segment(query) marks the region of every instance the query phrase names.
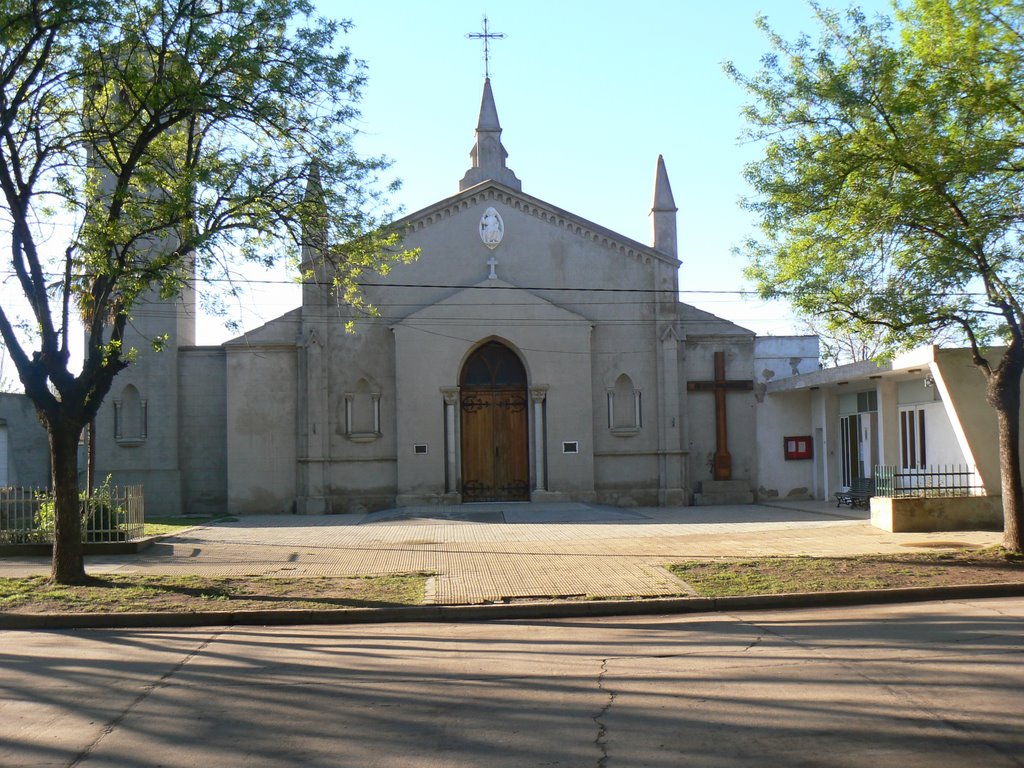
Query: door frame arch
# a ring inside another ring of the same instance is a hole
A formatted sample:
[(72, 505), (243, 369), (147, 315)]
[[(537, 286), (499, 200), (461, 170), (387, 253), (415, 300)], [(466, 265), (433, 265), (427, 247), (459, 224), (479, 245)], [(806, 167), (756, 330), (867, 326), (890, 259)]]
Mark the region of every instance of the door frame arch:
[(492, 337), (479, 341), (465, 356), (459, 370), (460, 489), (463, 501), (528, 501), (530, 497), (530, 401), (528, 371), (525, 362), (514, 346), (503, 339)]

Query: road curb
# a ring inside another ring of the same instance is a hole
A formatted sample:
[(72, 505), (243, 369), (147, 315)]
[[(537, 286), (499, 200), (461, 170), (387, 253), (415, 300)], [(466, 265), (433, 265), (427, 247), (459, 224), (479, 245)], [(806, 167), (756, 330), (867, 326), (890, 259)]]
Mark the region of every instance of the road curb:
[(746, 596), (711, 598), (699, 597), (588, 601), (561, 601), (474, 605), (443, 605), (325, 610), (250, 610), (177, 613), (167, 612), (147, 612), (88, 614), (0, 614), (0, 630), (178, 628), (220, 626), (346, 625), (350, 624), (524, 620), (721, 612), (756, 609), (787, 609), (1024, 596), (1024, 583), (998, 583), (993, 584)]

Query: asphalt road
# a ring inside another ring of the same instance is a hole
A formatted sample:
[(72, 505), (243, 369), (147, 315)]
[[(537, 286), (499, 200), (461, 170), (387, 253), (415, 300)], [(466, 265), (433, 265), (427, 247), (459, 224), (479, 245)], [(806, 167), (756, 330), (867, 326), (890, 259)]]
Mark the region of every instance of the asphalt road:
[(7, 766), (603, 766), (1023, 766), (1024, 757), (1024, 598), (712, 615), (519, 622), (174, 630), (9, 631), (0, 633), (0, 764)]

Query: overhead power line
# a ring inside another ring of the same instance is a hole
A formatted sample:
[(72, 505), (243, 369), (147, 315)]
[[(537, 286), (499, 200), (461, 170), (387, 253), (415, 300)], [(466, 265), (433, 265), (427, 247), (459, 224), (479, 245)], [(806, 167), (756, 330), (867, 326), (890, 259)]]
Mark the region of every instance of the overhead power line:
[[(527, 291), (549, 291), (595, 293), (676, 294), (685, 294), (758, 295), (758, 291), (738, 289), (713, 289), (633, 288), (614, 286), (553, 286), (491, 285), (447, 283), (420, 283), (364, 282), (359, 281), (359, 285), (364, 288), (396, 288), (429, 289)], [(203, 284), (258, 285), (286, 285), (299, 287), (309, 285), (321, 285), (325, 287), (329, 284), (311, 280), (296, 280), (276, 278), (220, 277), (222, 278), (203, 278), (185, 281), (194, 288)], [(43, 275), (47, 278), (62, 279), (63, 273), (50, 272)], [(93, 277), (92, 274), (81, 273), (72, 276), (76, 280)], [(3, 271), (4, 280), (16, 276), (13, 271)]]

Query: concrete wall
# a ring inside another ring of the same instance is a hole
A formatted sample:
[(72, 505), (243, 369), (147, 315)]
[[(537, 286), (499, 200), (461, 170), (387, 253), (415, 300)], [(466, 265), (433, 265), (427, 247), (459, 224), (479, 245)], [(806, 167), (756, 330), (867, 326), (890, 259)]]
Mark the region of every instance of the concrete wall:
[(819, 341), (817, 336), (808, 335), (798, 336), (768, 336), (755, 338), (754, 373), (757, 383), (765, 385), (769, 382), (819, 370)]
[(812, 425), (816, 435), (821, 431), (823, 449), (820, 454), (821, 458), (821, 485), (816, 484), (816, 499), (831, 499), (833, 494), (842, 486), (841, 451), (840, 447), (839, 400), (831, 390), (819, 390), (812, 393), (812, 400), (815, 404)]
[[(325, 479), (327, 502), (330, 511), (339, 512), (374, 510), (394, 506), (396, 492), (396, 440), (398, 416), (395, 381), (395, 355), (394, 334), (384, 322), (357, 323), (352, 332), (346, 332), (343, 324), (336, 321), (324, 325), (328, 345), (327, 416), (329, 462)], [(363, 381), (368, 393), (379, 395), (379, 433), (372, 434), (373, 412), (372, 397), (355, 396)], [(346, 394), (353, 395), (353, 434), (346, 432)]]
[(45, 488), (50, 486), (50, 471), (49, 450), (47, 434), (38, 419), (34, 406), (26, 395), (13, 393), (0, 393), (0, 429), (4, 434), (2, 439), (6, 441), (4, 455), (0, 458), (3, 462), (0, 485), (34, 488)]
[[(931, 368), (945, 408), (949, 411), (951, 424), (959, 446), (967, 462), (975, 465), (989, 495), (999, 495), (1001, 490), (997, 434), (998, 426), (995, 412), (985, 399), (986, 378), (973, 363), (969, 349), (952, 350), (938, 350)], [(990, 363), (995, 367), (1002, 356), (997, 349), (989, 352)], [(1021, 445), (1024, 452), (1024, 431), (1021, 432)], [(1024, 423), (1024, 405), (1022, 405), (1022, 423)]]
[(226, 421), (228, 513), (233, 514), (273, 514), (294, 512), (296, 496), (296, 346), (283, 344), (254, 343), (249, 345), (233, 344), (226, 347), (226, 386), (229, 393)]
[(898, 384), (893, 378), (887, 379), (878, 379), (876, 388), (878, 403), (878, 424), (877, 447), (879, 464), (898, 466), (901, 460), (900, 451), (900, 424), (898, 394)]
[[(109, 474), (116, 485), (143, 484), (147, 516), (179, 515), (182, 510), (182, 478), (178, 454), (180, 421), (178, 387), (179, 381), (179, 346), (194, 342), (194, 298), (190, 295), (178, 301), (164, 301), (151, 292), (135, 309), (125, 333), (124, 347), (135, 351), (135, 359), (125, 370), (118, 374), (96, 418), (96, 481), (101, 482)], [(168, 340), (160, 351), (153, 350), (153, 341), (166, 333)], [(117, 433), (117, 418), (121, 424), (121, 434)], [(144, 426), (144, 434), (140, 434), (139, 426)], [(138, 411), (144, 403), (144, 414)]]
[[(680, 485), (683, 469), (679, 408), (682, 359), (678, 341), (663, 345), (665, 329), (677, 329), (678, 262), (543, 203), (484, 186), (471, 194), (445, 201), (410, 218), (406, 245), (423, 249), (418, 262), (395, 268), (383, 281), (389, 287), (368, 289), (368, 298), (396, 318), (395, 471), (398, 501), (437, 500), (445, 495), (444, 416), (441, 389), (456, 386), (461, 363), (476, 345), (493, 336), (517, 350), (526, 365), (531, 386), (547, 387), (544, 409), (544, 471), (547, 498), (593, 498), (621, 504), (654, 504), (666, 496), (668, 484)], [(607, 394), (622, 374), (628, 375), (642, 399), (642, 424), (637, 430), (616, 430), (608, 425)], [(483, 246), (478, 235), (480, 216), (492, 205), (504, 219), (504, 240), (492, 251)], [(701, 314), (701, 332), (729, 332), (747, 346), (749, 333), (706, 313)], [(378, 357), (390, 346), (384, 343), (358, 357), (358, 366), (380, 372), (379, 380), (386, 383), (392, 374)], [(536, 422), (530, 413), (531, 484), (536, 485)], [(634, 296), (579, 290), (590, 286), (638, 290)], [(387, 455), (387, 431), (372, 449), (381, 460)], [(562, 454), (562, 442), (578, 442), (580, 453)], [(490, 258), (496, 259), (497, 280), (488, 280)], [(466, 293), (442, 286), (481, 285)], [(656, 301), (651, 289), (664, 291), (671, 301)], [(416, 444), (429, 446), (426, 455), (410, 453)], [(371, 470), (382, 479), (386, 472), (382, 462)], [(673, 371), (665, 371), (666, 353)]]
[(891, 532), (927, 532), (969, 530), (1002, 530), (1003, 518), (1001, 499), (997, 496), (938, 498), (899, 498), (873, 497), (870, 501), (871, 524)]
[[(690, 381), (710, 381), (714, 379), (714, 352), (725, 351), (725, 377), (730, 380), (753, 380), (753, 335), (719, 337), (688, 334), (685, 345), (687, 373)], [(756, 487), (757, 467), (756, 397), (755, 390), (747, 391), (731, 391), (726, 394), (726, 416), (728, 447), (732, 461), (732, 479), (746, 480)], [(713, 479), (713, 460), (716, 450), (716, 437), (715, 394), (711, 392), (688, 392), (686, 396), (687, 444), (689, 465), (688, 472), (691, 493), (701, 481)]]
[[(600, 502), (626, 505), (656, 505), (658, 501), (659, 477), (659, 446), (660, 382), (657, 362), (658, 346), (655, 323), (648, 317), (649, 326), (640, 325), (638, 307), (619, 307), (615, 316), (604, 315), (595, 323), (590, 342), (592, 373), (591, 399), (586, 417), (590, 419), (593, 438), (595, 492)], [(618, 428), (609, 421), (609, 396), (620, 376), (627, 376), (640, 397), (641, 421), (639, 428)]]
[(227, 511), (227, 424), (226, 357), (222, 347), (203, 348), (191, 347), (180, 351), (179, 372), (179, 388), (181, 423), (179, 452), (183, 477), (183, 513), (218, 515)]
[[(795, 499), (813, 498), (815, 493), (815, 462), (825, 446), (815, 443), (811, 394), (805, 390), (767, 396), (766, 391), (769, 382), (819, 370), (819, 342), (817, 336), (756, 337), (754, 344), (754, 369), (757, 433), (757, 463), (755, 489), (757, 500), (784, 498)], [(810, 436), (812, 440), (812, 459), (786, 460), (783, 442), (786, 436)]]
[[(824, 447), (815, 441), (810, 392), (797, 391), (777, 394), (764, 399), (757, 407), (758, 449), (757, 455), (758, 465), (756, 500), (789, 499), (814, 499), (815, 489), (815, 461)], [(788, 436), (810, 436), (812, 441), (812, 458), (786, 460), (783, 439)]]
[[(489, 281), (412, 315), (395, 326), (397, 385), (397, 478), (399, 503), (422, 503), (441, 500), (445, 495), (445, 430), (443, 389), (457, 387), (463, 363), (480, 343), (492, 339), (503, 342), (521, 357), (530, 388), (546, 387), (544, 441), (546, 447), (547, 491), (576, 499), (594, 498), (593, 429), (590, 345), (590, 325), (582, 318), (527, 293), (506, 290), (507, 282)], [(536, 487), (537, 444), (532, 409), (529, 420), (531, 487)], [(564, 441), (577, 441), (580, 451), (576, 454), (563, 454), (560, 447)], [(427, 454), (414, 454), (416, 444), (429, 446)]]

